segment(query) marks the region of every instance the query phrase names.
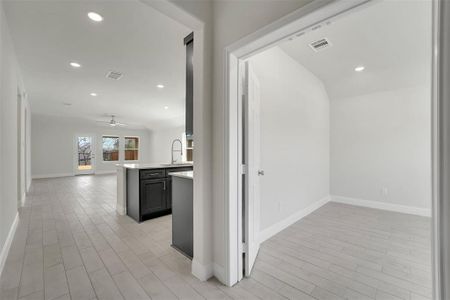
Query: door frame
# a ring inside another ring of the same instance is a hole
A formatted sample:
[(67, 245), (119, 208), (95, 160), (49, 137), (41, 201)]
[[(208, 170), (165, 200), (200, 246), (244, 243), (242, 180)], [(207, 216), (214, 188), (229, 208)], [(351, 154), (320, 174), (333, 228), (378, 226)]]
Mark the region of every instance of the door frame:
[[(325, 1), (315, 1), (303, 7), (225, 48), (224, 59), (224, 64), (226, 68), (225, 85), (226, 114), (225, 121), (226, 138), (225, 143), (226, 172), (225, 177), (225, 214), (226, 226), (225, 230), (226, 254), (226, 284), (231, 286), (238, 282), (241, 277), (242, 267), (241, 261), (242, 247), (242, 192), (244, 188), (240, 182), (242, 167), (240, 163), (242, 155), (242, 137), (240, 132), (242, 116), (241, 109), (242, 105), (240, 68), (243, 62), (250, 57), (273, 46), (295, 34), (310, 28), (328, 20), (363, 6), (374, 0), (327, 0)], [(433, 1), (433, 36), (432, 47), (433, 51), (432, 70), (432, 140), (432, 202), (433, 212), (432, 216), (433, 224), (433, 291), (435, 299), (441, 299), (443, 286), (448, 284), (448, 276), (440, 266), (444, 256), (443, 251), (439, 251), (440, 241), (439, 237), (445, 233), (449, 234), (450, 229), (438, 225), (437, 214), (444, 205), (444, 198), (439, 195), (439, 186), (440, 176), (437, 170), (448, 167), (440, 164), (440, 157), (442, 152), (437, 148), (442, 138), (438, 134), (440, 124), (444, 124), (442, 119), (438, 124), (439, 102), (444, 100), (438, 98), (437, 88), (439, 59), (437, 50), (439, 46), (438, 25), (441, 2)], [(450, 215), (439, 216), (448, 220)]]
[[(75, 134), (73, 138), (73, 174), (76, 175), (90, 175), (95, 174), (96, 168), (96, 135), (94, 134)], [(92, 141), (91, 142), (92, 151), (91, 158), (91, 163), (92, 169), (87, 171), (79, 171), (78, 168), (78, 137), (91, 137)]]

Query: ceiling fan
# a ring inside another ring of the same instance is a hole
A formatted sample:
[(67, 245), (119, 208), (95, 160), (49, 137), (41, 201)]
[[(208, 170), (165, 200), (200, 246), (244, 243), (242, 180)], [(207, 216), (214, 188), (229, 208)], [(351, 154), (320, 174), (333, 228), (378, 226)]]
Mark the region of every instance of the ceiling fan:
[(122, 127), (127, 126), (127, 124), (121, 123), (115, 120), (116, 115), (111, 115), (111, 120), (107, 121), (97, 121), (98, 123), (102, 123), (107, 125), (111, 127)]

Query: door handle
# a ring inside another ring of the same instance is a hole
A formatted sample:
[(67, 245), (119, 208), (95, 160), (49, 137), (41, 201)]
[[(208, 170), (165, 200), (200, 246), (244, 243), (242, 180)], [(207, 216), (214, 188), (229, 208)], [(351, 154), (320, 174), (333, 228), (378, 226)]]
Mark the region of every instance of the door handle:
[(163, 190), (166, 190), (166, 181), (164, 181), (163, 184)]
[(265, 175), (264, 170), (258, 170), (258, 176), (264, 176)]

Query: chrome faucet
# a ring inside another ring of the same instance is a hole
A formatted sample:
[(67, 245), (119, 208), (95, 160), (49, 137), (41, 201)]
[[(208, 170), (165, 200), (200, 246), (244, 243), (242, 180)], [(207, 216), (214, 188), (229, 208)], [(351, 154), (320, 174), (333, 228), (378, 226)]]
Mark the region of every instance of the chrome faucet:
[[(182, 141), (180, 139), (176, 139), (174, 140), (173, 140), (171, 148), (171, 164), (173, 164), (177, 161), (175, 160), (174, 159), (174, 152), (180, 152), (181, 157), (183, 154), (183, 148)], [(180, 143), (180, 149), (178, 150), (174, 150), (174, 146), (177, 141)]]

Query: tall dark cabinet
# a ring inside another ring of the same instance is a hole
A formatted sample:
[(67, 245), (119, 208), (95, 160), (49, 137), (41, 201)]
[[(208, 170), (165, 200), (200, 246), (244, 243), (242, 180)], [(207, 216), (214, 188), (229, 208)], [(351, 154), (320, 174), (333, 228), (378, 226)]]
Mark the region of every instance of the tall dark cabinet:
[(193, 69), (193, 62), (194, 40), (194, 36), (193, 32), (184, 39), (184, 43), (186, 47), (186, 111), (185, 116), (186, 114), (185, 126), (186, 136), (188, 140), (193, 139), (193, 133), (194, 135), (193, 128), (193, 76), (194, 78)]

